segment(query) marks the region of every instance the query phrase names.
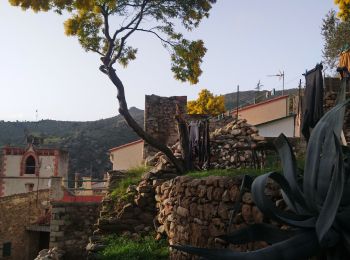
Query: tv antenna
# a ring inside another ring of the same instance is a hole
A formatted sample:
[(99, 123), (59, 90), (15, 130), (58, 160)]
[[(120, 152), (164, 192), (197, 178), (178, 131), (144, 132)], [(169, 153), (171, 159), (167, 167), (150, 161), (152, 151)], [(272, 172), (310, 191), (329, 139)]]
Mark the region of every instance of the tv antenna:
[(36, 109), (36, 114), (35, 112), (36, 120), (37, 122), (38, 120), (38, 109)]
[(257, 84), (255, 89), (259, 92), (261, 88), (263, 85), (263, 83), (262, 85), (260, 79)]
[(271, 75), (266, 75), (269, 77), (278, 77), (280, 81), (281, 77), (283, 81), (282, 88), (282, 96), (284, 95), (284, 91), (285, 77), (285, 72), (283, 71), (281, 72), (280, 70), (279, 73)]

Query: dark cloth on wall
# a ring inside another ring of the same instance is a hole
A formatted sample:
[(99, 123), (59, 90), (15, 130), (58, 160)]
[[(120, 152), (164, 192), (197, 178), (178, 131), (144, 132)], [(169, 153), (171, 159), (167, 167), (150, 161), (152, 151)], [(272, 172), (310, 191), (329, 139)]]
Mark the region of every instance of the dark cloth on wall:
[(305, 76), (306, 85), (303, 103), (303, 113), (301, 129), (302, 133), (308, 142), (310, 136), (310, 128), (314, 128), (317, 123), (323, 114), (323, 95), (324, 93), (322, 71), (323, 67), (320, 63), (312, 70), (306, 73)]
[(199, 124), (196, 122), (191, 122), (189, 125), (189, 140), (190, 150), (191, 154), (196, 154), (198, 153), (199, 135)]
[(190, 122), (189, 126), (189, 143), (190, 159), (192, 166), (196, 160), (198, 163), (197, 167), (201, 168), (205, 167), (205, 168), (209, 167), (210, 161), (210, 155), (209, 132), (209, 124), (207, 120), (203, 121)]

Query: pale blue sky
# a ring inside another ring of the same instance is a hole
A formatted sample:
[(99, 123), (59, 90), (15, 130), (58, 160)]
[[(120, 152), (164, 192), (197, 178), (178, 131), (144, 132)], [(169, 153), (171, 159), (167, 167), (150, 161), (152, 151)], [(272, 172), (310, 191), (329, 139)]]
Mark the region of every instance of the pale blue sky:
[[(282, 89), (282, 81), (265, 76), (283, 70), (286, 74), (286, 88), (296, 87), (305, 70), (313, 68), (322, 58), (323, 41), (320, 32), (323, 17), (331, 8), (336, 9), (332, 0), (295, 0), (291, 1), (283, 0), (218, 0), (211, 13), (209, 19), (203, 21), (199, 28), (188, 36), (193, 39), (200, 38), (204, 40), (208, 49), (203, 64), (203, 73), (198, 84), (193, 86), (175, 81), (170, 70), (170, 59), (167, 51), (163, 49), (158, 40), (144, 34), (133, 36), (132, 41), (139, 48), (138, 59), (130, 64), (127, 69), (118, 68), (119, 74), (126, 88), (126, 96), (129, 107), (134, 106), (144, 109), (144, 94), (155, 94), (163, 96), (186, 95), (193, 100), (201, 89), (206, 88), (216, 94), (223, 94), (235, 91), (238, 83), (241, 90), (252, 90), (260, 79), (265, 89)], [(117, 112), (116, 90), (105, 75), (98, 70), (100, 64), (98, 55), (84, 52), (75, 38), (69, 38), (64, 35), (63, 28), (64, 18), (53, 13), (43, 13), (35, 14), (30, 11), (25, 12), (8, 4), (7, 0), (0, 0), (0, 30), (1, 34), (0, 63), (0, 120), (35, 120), (35, 110), (39, 110), (39, 119), (74, 120), (80, 121), (93, 120), (115, 116)]]

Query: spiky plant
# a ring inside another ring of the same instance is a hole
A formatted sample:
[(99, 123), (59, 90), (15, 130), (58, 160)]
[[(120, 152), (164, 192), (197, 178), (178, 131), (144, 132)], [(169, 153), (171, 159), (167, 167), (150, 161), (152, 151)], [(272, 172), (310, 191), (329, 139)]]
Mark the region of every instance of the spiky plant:
[[(313, 256), (321, 256), (325, 259), (350, 259), (350, 182), (349, 178), (350, 172), (349, 162), (350, 154), (349, 147), (342, 146), (340, 141), (345, 109), (350, 100), (344, 102), (347, 79), (343, 79), (341, 89), (336, 106), (324, 115), (313, 130), (307, 147), (306, 162), (301, 184), (297, 170), (296, 161), (290, 145), (285, 135), (280, 135), (275, 144), (282, 162), (283, 170), (283, 175), (275, 172), (267, 173), (256, 178), (253, 182), (251, 187), (253, 199), (257, 207), (268, 217), (293, 228), (287, 231), (279, 229), (275, 226), (267, 224), (255, 224), (243, 229), (237, 230), (230, 234), (219, 237), (232, 244), (241, 244), (254, 241), (267, 241), (271, 246), (251, 252), (236, 252), (226, 249), (209, 249), (186, 246), (174, 245), (173, 248), (192, 254), (198, 255), (206, 259), (236, 259), (240, 260), (253, 259), (285, 260), (306, 259)], [(270, 178), (280, 185), (283, 197), (290, 211), (279, 210), (272, 201), (264, 193), (266, 182)]]

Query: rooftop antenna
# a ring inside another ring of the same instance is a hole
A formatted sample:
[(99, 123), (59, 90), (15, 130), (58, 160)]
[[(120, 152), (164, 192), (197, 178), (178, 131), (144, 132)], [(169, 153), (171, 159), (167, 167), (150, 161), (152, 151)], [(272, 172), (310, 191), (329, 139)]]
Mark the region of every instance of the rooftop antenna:
[(262, 85), (260, 79), (257, 84), (255, 89), (259, 92), (261, 88), (263, 85), (263, 83)]
[(282, 77), (283, 82), (282, 87), (282, 96), (284, 95), (284, 91), (285, 77), (285, 72), (283, 71), (281, 72), (280, 70), (279, 73), (271, 75), (266, 75), (269, 77), (279, 77), (279, 81)]
[(36, 109), (36, 121), (38, 121), (38, 109)]

